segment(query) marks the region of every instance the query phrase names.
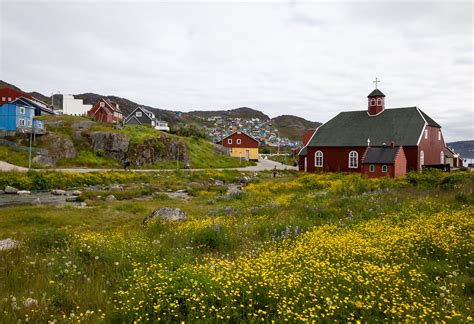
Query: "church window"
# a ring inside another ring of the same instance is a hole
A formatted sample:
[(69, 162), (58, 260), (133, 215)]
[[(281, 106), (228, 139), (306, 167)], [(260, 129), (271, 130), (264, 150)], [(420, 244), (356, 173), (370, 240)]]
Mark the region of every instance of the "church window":
[(382, 165), (382, 172), (385, 173), (387, 172), (387, 165)]
[(440, 163), (443, 164), (444, 164), (444, 153), (442, 150), (440, 153)]
[(349, 154), (349, 168), (358, 168), (358, 153), (355, 151), (351, 151)]
[(420, 151), (420, 170), (421, 168), (424, 164), (425, 163), (424, 160), (424, 151), (422, 151), (424, 150)]
[(425, 139), (428, 139), (428, 129), (425, 129), (424, 131), (424, 135)]
[(441, 132), (442, 131), (438, 130), (438, 140), (441, 140)]
[(318, 167), (323, 167), (323, 152), (321, 151), (317, 151), (315, 154), (315, 166)]
[(372, 163), (369, 167), (369, 172), (374, 172), (375, 171), (375, 167)]
[(380, 98), (377, 99), (377, 104), (378, 106), (382, 106), (383, 102), (382, 104), (382, 99)]
[(376, 101), (373, 97), (370, 101), (370, 105), (373, 106), (377, 105), (376, 104)]

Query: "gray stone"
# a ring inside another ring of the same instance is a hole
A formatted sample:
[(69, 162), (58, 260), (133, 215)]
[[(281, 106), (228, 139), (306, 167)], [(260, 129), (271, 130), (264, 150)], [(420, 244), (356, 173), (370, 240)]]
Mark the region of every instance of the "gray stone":
[(187, 193), (187, 189), (179, 189), (181, 190), (176, 190), (176, 193)]
[(124, 189), (122, 185), (114, 184), (116, 185), (110, 185), (109, 188), (111, 190), (122, 190)]
[(109, 132), (94, 132), (89, 135), (90, 143), (92, 147), (95, 152), (100, 151), (104, 152), (105, 156), (110, 157), (118, 161), (123, 159), (126, 155), (128, 151), (129, 147), (130, 140), (125, 134)]
[(223, 186), (224, 184), (224, 182), (220, 180), (215, 180), (214, 184), (217, 186)]
[(31, 193), (30, 191), (26, 190), (21, 190), (16, 193), (19, 195), (30, 195)]
[(233, 195), (242, 191), (242, 185), (240, 184), (229, 184), (227, 190), (227, 195), (229, 196)]
[(79, 129), (88, 129), (97, 122), (91, 121), (80, 121), (82, 122), (78, 122), (71, 125), (72, 128)]
[(4, 190), (5, 193), (8, 194), (17, 194), (19, 190), (15, 188), (10, 186), (6, 186)]
[(75, 190), (71, 192), (71, 195), (75, 196), (79, 196), (83, 193), (79, 190)]
[(32, 161), (33, 163), (38, 164), (42, 166), (47, 167), (55, 166), (56, 161), (51, 157), (50, 156), (38, 155), (32, 159)]
[(66, 197), (66, 202), (76, 202), (78, 198), (78, 196), (70, 196)]
[(19, 242), (14, 240), (10, 238), (6, 238), (8, 239), (0, 240), (0, 251), (10, 250), (15, 248), (18, 247), (19, 243)]
[(52, 191), (51, 189), (51, 194), (56, 195), (65, 195), (68, 193), (64, 190), (58, 189), (53, 189)]
[(250, 182), (250, 178), (248, 177), (242, 177), (240, 180), (240, 182), (246, 184)]
[(187, 218), (186, 213), (179, 208), (170, 208), (166, 207), (164, 208), (160, 208), (156, 210), (150, 215), (144, 219), (143, 224), (145, 225), (150, 221), (158, 217), (163, 220), (168, 221), (183, 221), (187, 220)]
[(105, 199), (105, 201), (110, 201), (108, 202), (115, 201), (117, 200), (115, 196), (111, 194), (112, 195), (108, 195)]

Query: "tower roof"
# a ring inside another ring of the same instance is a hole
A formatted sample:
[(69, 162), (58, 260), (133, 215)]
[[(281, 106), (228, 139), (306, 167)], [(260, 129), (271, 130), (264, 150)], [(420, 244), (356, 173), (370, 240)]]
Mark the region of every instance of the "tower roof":
[(377, 89), (375, 89), (368, 95), (369, 99), (371, 97), (381, 97), (379, 96), (385, 97), (385, 93), (384, 95), (380, 90), (376, 88)]

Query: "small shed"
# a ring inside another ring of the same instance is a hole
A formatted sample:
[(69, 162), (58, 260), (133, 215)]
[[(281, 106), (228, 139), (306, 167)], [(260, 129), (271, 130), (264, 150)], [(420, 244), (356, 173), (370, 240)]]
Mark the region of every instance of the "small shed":
[(378, 147), (368, 147), (364, 153), (362, 161), (362, 173), (367, 174), (370, 178), (387, 176), (394, 177), (404, 176), (407, 171), (407, 160), (402, 146), (396, 146), (392, 143), (390, 146)]

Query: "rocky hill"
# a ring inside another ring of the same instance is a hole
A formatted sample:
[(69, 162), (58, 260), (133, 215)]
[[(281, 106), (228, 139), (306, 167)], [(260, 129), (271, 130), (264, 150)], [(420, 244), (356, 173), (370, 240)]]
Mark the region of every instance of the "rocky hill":
[(470, 140), (466, 141), (459, 141), (455, 142), (447, 143), (448, 146), (452, 148), (455, 152), (460, 154), (462, 158), (466, 159), (474, 159), (474, 140)]
[(258, 118), (263, 121), (267, 121), (270, 120), (269, 116), (258, 110), (252, 108), (246, 107), (242, 107), (234, 109), (228, 110), (206, 111), (192, 111), (187, 114), (207, 119), (214, 116), (218, 116), (224, 118), (238, 118), (247, 119)]
[(295, 116), (291, 115), (283, 115), (275, 118), (271, 119), (273, 125), (279, 132), (280, 136), (285, 137), (292, 139), (300, 140), (306, 131), (312, 129), (319, 127), (322, 124), (318, 122), (313, 122), (300, 117)]

